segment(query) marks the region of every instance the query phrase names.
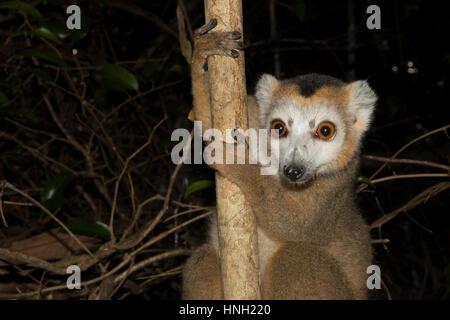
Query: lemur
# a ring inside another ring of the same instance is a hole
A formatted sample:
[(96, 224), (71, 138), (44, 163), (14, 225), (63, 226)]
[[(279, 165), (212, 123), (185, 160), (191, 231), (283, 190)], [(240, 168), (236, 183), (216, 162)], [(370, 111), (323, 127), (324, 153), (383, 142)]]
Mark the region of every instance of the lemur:
[[(366, 81), (356, 81), (347, 83), (326, 75), (309, 74), (286, 80), (279, 80), (268, 74), (264, 74), (257, 83), (255, 97), (248, 96), (248, 109), (249, 127), (271, 129), (279, 136), (279, 169), (276, 175), (260, 175), (260, 164), (214, 164), (213, 168), (236, 184), (244, 195), (256, 217), (257, 223), (261, 294), (264, 299), (367, 299), (367, 267), (371, 265), (372, 251), (369, 227), (361, 216), (355, 203), (354, 181), (358, 167), (361, 139), (370, 125), (377, 97)], [(242, 47), (240, 32), (223, 33), (211, 32), (216, 23), (212, 21), (196, 31), (192, 64), (192, 82), (195, 119), (203, 121), (204, 129), (211, 128), (210, 98), (207, 82), (207, 57), (213, 55), (237, 57)], [(210, 228), (210, 241), (194, 252), (187, 262), (183, 271), (182, 298), (187, 299), (223, 299), (218, 248), (217, 226), (213, 221)]]

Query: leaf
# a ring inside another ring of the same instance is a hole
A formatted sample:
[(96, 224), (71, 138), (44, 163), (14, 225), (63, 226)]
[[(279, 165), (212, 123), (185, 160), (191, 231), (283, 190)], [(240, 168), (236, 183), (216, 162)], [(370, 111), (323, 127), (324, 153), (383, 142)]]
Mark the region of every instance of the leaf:
[(41, 69), (35, 68), (26, 68), (23, 72), (35, 74), (36, 75), (44, 80), (48, 82), (52, 82), (53, 80), (49, 73)]
[(137, 80), (134, 74), (133, 74), (123, 67), (119, 65), (113, 64), (108, 64), (104, 66), (103, 70), (104, 79), (103, 83), (107, 89), (122, 92), (126, 90), (139, 91), (139, 85)]
[(41, 202), (50, 212), (58, 208), (67, 200), (62, 197), (64, 192), (73, 178), (73, 177), (70, 173), (62, 172), (57, 174), (46, 184), (42, 193), (41, 194)]
[(306, 8), (303, 0), (298, 0), (295, 5), (293, 5), (291, 10), (300, 22), (304, 22), (306, 17)]
[(374, 189), (376, 189), (376, 187), (371, 181), (369, 178), (363, 176), (359, 176), (358, 178), (357, 176), (357, 182), (360, 183), (364, 183), (373, 188)]
[(184, 198), (186, 198), (193, 193), (199, 191), (213, 186), (213, 181), (209, 180), (198, 180), (200, 181), (196, 181), (190, 184), (184, 194)]
[[(99, 238), (105, 241), (110, 241), (110, 231), (108, 226), (101, 222), (80, 218), (69, 221), (66, 225), (69, 230), (75, 234), (83, 235), (88, 236), (94, 236)], [(63, 231), (62, 228), (59, 230)]]
[(68, 66), (65, 61), (60, 58), (56, 55), (52, 53), (38, 50), (28, 49), (30, 50), (25, 50), (20, 53), (20, 55), (36, 57), (36, 58), (48, 61), (61, 67), (66, 67)]
[[(69, 235), (66, 233), (58, 233), (59, 229), (60, 228), (50, 229), (50, 232), (46, 232), (31, 236), (31, 237), (19, 240), (14, 240), (9, 248), (10, 250), (49, 261), (69, 258), (75, 254), (80, 254), (84, 253), (84, 249)], [(91, 250), (97, 249), (100, 243), (100, 242), (97, 238), (80, 235), (78, 237), (81, 242)]]
[(192, 108), (189, 112), (188, 117), (187, 115), (187, 119), (191, 121), (192, 122), (196, 121), (195, 120), (195, 118), (194, 113)]
[(47, 29), (52, 33), (60, 40), (62, 40), (66, 39), (71, 36), (72, 31), (68, 29), (65, 25), (54, 24), (46, 21), (41, 21), (43, 22), (40, 22), (41, 27)]
[(181, 76), (188, 74), (188, 71), (185, 65), (183, 65), (178, 63), (173, 65), (172, 65), (169, 70), (169, 73), (173, 73), (177, 74)]
[(40, 27), (38, 28), (33, 30), (32, 33), (33, 34), (41, 37), (56, 43), (61, 45), (63, 44), (54, 33), (45, 27)]
[(10, 105), (11, 103), (11, 102), (7, 96), (2, 92), (0, 92), (0, 107), (6, 107)]
[(19, 1), (7, 1), (0, 4), (0, 9), (5, 8), (13, 9), (22, 10), (28, 14), (29, 14), (40, 20), (43, 18), (41, 14), (37, 9), (30, 5), (22, 1), (18, 2)]

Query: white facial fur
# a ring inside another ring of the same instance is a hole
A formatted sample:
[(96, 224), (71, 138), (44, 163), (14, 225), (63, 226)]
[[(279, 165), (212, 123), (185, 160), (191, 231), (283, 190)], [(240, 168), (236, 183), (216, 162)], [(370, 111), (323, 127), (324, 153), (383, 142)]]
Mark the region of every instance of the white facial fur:
[[(304, 167), (305, 171), (302, 177), (293, 183), (299, 185), (306, 183), (316, 175), (324, 175), (337, 169), (333, 166), (333, 161), (337, 159), (344, 150), (344, 145), (349, 134), (356, 138), (353, 142), (354, 150), (358, 149), (361, 138), (370, 125), (377, 97), (366, 81), (357, 81), (347, 84), (342, 90), (348, 90), (349, 98), (349, 104), (345, 111), (342, 106), (338, 107), (331, 101), (327, 101), (303, 106), (300, 101), (289, 97), (280, 98), (275, 101), (272, 97), (275, 90), (282, 84), (274, 77), (265, 73), (258, 82), (255, 95), (258, 103), (260, 127), (270, 129), (274, 119), (283, 121), (287, 129), (287, 135), (279, 138), (279, 164), (278, 177), (287, 181), (283, 172), (285, 166), (295, 165)], [(319, 125), (324, 121), (334, 123), (335, 131), (334, 136), (328, 140), (322, 140), (315, 134)]]
[[(287, 135), (278, 139), (279, 147), (279, 169), (278, 176), (283, 178), (283, 167), (291, 165), (303, 166), (305, 170), (304, 176), (295, 183), (301, 184), (308, 181), (317, 174), (323, 174), (327, 173), (327, 164), (331, 163), (337, 156), (341, 150), (344, 142), (346, 131), (345, 121), (342, 116), (332, 104), (328, 103), (323, 103), (306, 106), (301, 106), (298, 101), (287, 98), (276, 102), (271, 111), (267, 115), (264, 125), (266, 128), (270, 129), (273, 120), (279, 120), (283, 121), (287, 129)], [(330, 122), (334, 124), (335, 130), (334, 136), (328, 140), (322, 140), (316, 134), (318, 126), (324, 122)]]

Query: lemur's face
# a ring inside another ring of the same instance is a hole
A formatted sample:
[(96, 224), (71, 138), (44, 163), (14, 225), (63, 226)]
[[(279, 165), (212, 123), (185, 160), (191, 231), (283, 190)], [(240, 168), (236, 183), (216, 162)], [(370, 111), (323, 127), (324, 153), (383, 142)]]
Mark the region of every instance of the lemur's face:
[(334, 169), (329, 167), (342, 151), (346, 134), (346, 125), (344, 117), (333, 104), (324, 102), (308, 105), (304, 105), (298, 101), (289, 98), (285, 98), (275, 102), (271, 111), (267, 116), (265, 123), (266, 129), (274, 129), (274, 135), (278, 136), (277, 145), (273, 145), (279, 149), (279, 165), (278, 176), (289, 183), (302, 184), (306, 183), (316, 175), (324, 174)]
[(290, 80), (280, 81), (269, 75), (264, 75), (257, 84), (256, 97), (258, 102), (260, 123), (261, 128), (274, 129), (279, 141), (273, 146), (279, 149), (279, 164), (278, 177), (289, 184), (298, 185), (304, 185), (316, 176), (328, 174), (339, 170), (346, 165), (358, 149), (358, 145), (361, 137), (368, 128), (376, 100), (376, 96), (365, 81), (358, 81), (348, 84), (331, 77), (315, 74), (310, 74)]

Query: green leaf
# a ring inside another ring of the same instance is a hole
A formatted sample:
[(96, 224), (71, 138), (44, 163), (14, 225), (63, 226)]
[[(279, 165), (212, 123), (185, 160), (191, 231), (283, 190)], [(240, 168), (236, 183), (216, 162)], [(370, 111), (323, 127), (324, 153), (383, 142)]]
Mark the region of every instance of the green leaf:
[(63, 44), (54, 33), (45, 27), (40, 27), (38, 28), (33, 30), (32, 33), (33, 34), (41, 37), (56, 43), (61, 45)]
[[(81, 218), (77, 218), (69, 221), (66, 225), (69, 230), (75, 234), (97, 237), (105, 241), (110, 241), (110, 231), (108, 226), (101, 222)], [(62, 227), (59, 231), (63, 231)]]
[(48, 61), (61, 67), (66, 67), (68, 66), (65, 61), (60, 58), (55, 54), (38, 50), (28, 49), (30, 50), (25, 50), (20, 53), (20, 55), (36, 57), (36, 58)]
[(52, 82), (53, 80), (49, 73), (41, 69), (35, 68), (26, 68), (23, 72), (35, 74), (36, 75), (44, 80), (48, 82)]
[(0, 92), (0, 107), (6, 107), (10, 105), (11, 103), (11, 102), (7, 96), (2, 92)]
[(177, 64), (172, 65), (169, 70), (169, 72), (178, 74), (182, 76), (188, 73), (185, 66), (181, 64), (177, 63)]
[(43, 18), (41, 14), (37, 9), (23, 1), (7, 1), (0, 4), (0, 9), (6, 8), (13, 9), (22, 10), (28, 14), (29, 14), (40, 20)]
[(139, 89), (139, 85), (137, 80), (134, 74), (133, 74), (123, 67), (119, 65), (113, 64), (108, 64), (104, 66), (103, 70), (104, 79), (103, 83), (106, 88), (111, 90), (116, 91), (122, 92), (127, 90), (138, 91)]
[(184, 194), (184, 198), (186, 198), (193, 193), (213, 186), (213, 181), (209, 180), (198, 180), (200, 181), (196, 181), (190, 184)]
[(364, 183), (373, 188), (374, 189), (376, 189), (376, 187), (371, 181), (369, 178), (363, 176), (359, 176), (358, 178), (357, 176), (357, 182), (360, 183)]
[(46, 184), (42, 193), (41, 194), (41, 202), (50, 212), (58, 208), (67, 200), (62, 197), (64, 192), (73, 178), (73, 177), (70, 173), (62, 172), (57, 174)]
[(53, 34), (60, 40), (64, 40), (71, 36), (71, 30), (67, 29), (68, 28), (64, 25), (55, 24), (45, 21), (41, 21), (43, 22), (40, 22), (41, 27), (47, 29)]
[(295, 5), (293, 5), (291, 10), (300, 22), (304, 22), (306, 17), (306, 7), (303, 0), (298, 0)]

